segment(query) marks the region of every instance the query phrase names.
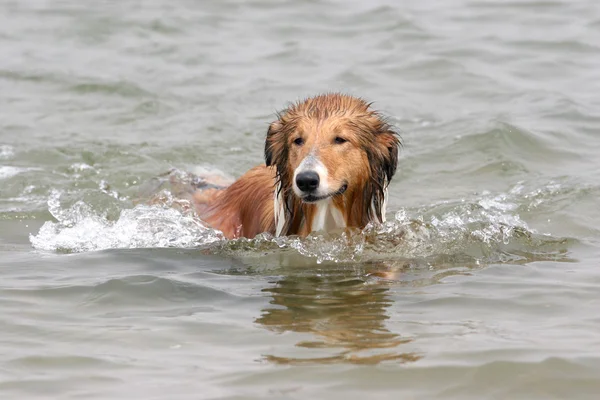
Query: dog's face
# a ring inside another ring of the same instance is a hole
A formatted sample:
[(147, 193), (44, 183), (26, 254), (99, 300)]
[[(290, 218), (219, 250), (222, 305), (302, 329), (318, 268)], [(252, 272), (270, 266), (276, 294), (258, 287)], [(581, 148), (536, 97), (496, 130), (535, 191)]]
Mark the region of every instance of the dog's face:
[(267, 137), (265, 148), (266, 165), (275, 165), (282, 185), (293, 190), (294, 194), (305, 203), (314, 203), (349, 193), (356, 196), (358, 191), (364, 191), (370, 181), (379, 182), (381, 189), (389, 182), (396, 168), (398, 140), (395, 134), (376, 112), (369, 110), (369, 105), (362, 100), (349, 96), (331, 94), (312, 98), (291, 107), (279, 115), (279, 119), (271, 124)]
[(306, 203), (318, 202), (345, 193), (348, 189), (357, 187), (368, 178), (369, 164), (366, 152), (361, 147), (360, 139), (347, 123), (347, 118), (339, 117), (331, 117), (324, 120), (320, 120), (312, 118), (301, 118), (287, 137), (288, 155), (287, 167), (292, 177), (292, 187), (295, 194)]

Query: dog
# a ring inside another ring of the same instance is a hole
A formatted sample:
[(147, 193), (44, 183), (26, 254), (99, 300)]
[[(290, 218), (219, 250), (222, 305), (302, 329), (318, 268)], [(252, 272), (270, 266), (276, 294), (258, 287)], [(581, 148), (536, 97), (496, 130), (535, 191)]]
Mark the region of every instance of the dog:
[(384, 223), (388, 187), (396, 171), (400, 141), (398, 135), (380, 113), (371, 109), (371, 104), (357, 97), (336, 93), (329, 93), (305, 99), (292, 105), (277, 114), (277, 118), (268, 128), (264, 149), (265, 164), (252, 169), (228, 187), (204, 187), (193, 192), (192, 201), (197, 213), (202, 220), (231, 239), (242, 237), (251, 238), (266, 231), (275, 236), (295, 235), (304, 236), (316, 231), (330, 232), (350, 228), (362, 229), (371, 222)]

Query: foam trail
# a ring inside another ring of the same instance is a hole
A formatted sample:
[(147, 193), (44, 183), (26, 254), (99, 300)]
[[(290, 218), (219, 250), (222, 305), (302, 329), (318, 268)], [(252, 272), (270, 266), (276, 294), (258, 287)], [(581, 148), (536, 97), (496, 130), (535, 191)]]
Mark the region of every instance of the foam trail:
[(78, 252), (122, 248), (180, 247), (185, 248), (207, 245), (222, 240), (222, 236), (217, 232), (207, 227), (196, 217), (184, 214), (175, 208), (143, 205), (139, 205), (131, 209), (124, 209), (116, 221), (111, 221), (93, 211), (89, 205), (80, 200), (68, 209), (61, 208), (59, 200), (61, 193), (53, 191), (48, 201), (48, 209), (58, 222), (47, 221), (41, 228), (38, 234), (29, 236), (33, 247), (40, 250), (67, 252)]
[[(357, 262), (455, 256), (460, 255), (476, 261), (495, 262), (511, 252), (517, 255), (534, 251), (536, 246), (542, 246), (557, 257), (564, 257), (564, 243), (562, 239), (537, 234), (518, 214), (519, 209), (535, 207), (549, 199), (547, 194), (562, 190), (559, 184), (551, 183), (544, 187), (526, 193), (521, 183), (506, 193), (494, 195), (486, 193), (474, 199), (441, 202), (414, 209), (400, 209), (393, 218), (382, 224), (373, 224), (360, 231), (326, 234), (314, 233), (305, 238), (293, 237), (275, 237), (264, 233), (253, 239), (225, 240), (222, 234), (204, 225), (195, 214), (183, 212), (173, 207), (172, 201), (160, 206), (139, 205), (133, 208), (123, 209), (115, 220), (111, 220), (81, 200), (68, 207), (62, 207), (60, 202), (61, 192), (52, 191), (48, 200), (48, 209), (57, 221), (45, 223), (37, 235), (29, 236), (33, 247), (40, 250), (63, 252), (79, 252), (120, 248), (176, 247), (184, 248), (204, 247), (217, 254), (239, 257), (259, 258), (266, 254), (295, 254), (318, 262)], [(169, 192), (165, 192), (165, 197), (174, 200)]]

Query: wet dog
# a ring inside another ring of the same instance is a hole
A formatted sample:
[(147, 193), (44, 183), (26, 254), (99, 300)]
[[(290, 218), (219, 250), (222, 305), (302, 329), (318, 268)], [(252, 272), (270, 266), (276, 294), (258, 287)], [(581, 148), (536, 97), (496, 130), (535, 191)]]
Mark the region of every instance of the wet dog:
[(400, 142), (396, 133), (381, 115), (370, 108), (370, 104), (359, 98), (341, 94), (326, 94), (307, 99), (292, 105), (278, 114), (277, 120), (270, 124), (265, 141), (265, 165), (254, 167), (228, 187), (200, 187), (191, 197), (199, 217), (214, 228), (222, 231), (227, 238), (253, 237), (262, 232), (268, 232), (276, 236), (289, 235), (305, 236), (314, 231), (331, 231), (347, 228), (363, 228), (370, 222), (384, 222), (387, 196), (387, 188), (396, 170)]

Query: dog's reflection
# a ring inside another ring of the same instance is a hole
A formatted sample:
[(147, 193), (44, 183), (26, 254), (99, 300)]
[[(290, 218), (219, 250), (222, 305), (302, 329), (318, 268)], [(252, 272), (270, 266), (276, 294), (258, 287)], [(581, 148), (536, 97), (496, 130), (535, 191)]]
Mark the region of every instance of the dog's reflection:
[(312, 355), (317, 348), (328, 356), (299, 358), (267, 355), (266, 359), (272, 362), (287, 364), (320, 363), (343, 363), (374, 364), (385, 361), (407, 362), (417, 360), (418, 356), (412, 353), (402, 353), (398, 347), (411, 341), (387, 330), (385, 323), (388, 318), (386, 312), (392, 301), (389, 293), (389, 287), (383, 282), (345, 274), (329, 274), (325, 276), (314, 274), (303, 276), (293, 275), (274, 282), (274, 286), (264, 289), (272, 298), (270, 304), (256, 321), (268, 329), (281, 333), (289, 331), (300, 333), (310, 333), (315, 339), (298, 342), (296, 346), (311, 350)]

